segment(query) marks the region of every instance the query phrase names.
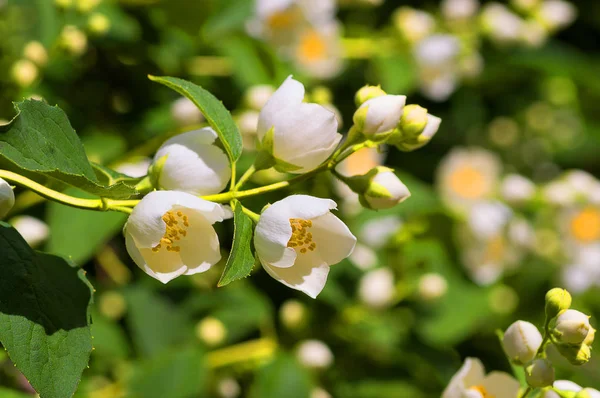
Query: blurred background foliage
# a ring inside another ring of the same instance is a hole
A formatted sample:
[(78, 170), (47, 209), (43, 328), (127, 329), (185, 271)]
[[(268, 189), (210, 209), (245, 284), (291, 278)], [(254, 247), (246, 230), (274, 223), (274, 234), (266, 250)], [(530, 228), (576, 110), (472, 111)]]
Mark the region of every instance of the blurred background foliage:
[[(413, 196), (394, 209), (377, 212), (359, 209), (351, 195), (325, 175), (301, 187), (302, 192), (337, 198), (342, 216), (360, 241), (353, 256), (332, 268), (326, 288), (316, 301), (273, 281), (257, 266), (252, 277), (217, 289), (221, 267), (163, 285), (139, 271), (127, 256), (121, 234), (125, 215), (87, 212), (50, 203), (20, 190), (11, 221), (33, 246), (69, 257), (87, 271), (96, 289), (93, 319), (94, 348), (90, 367), (84, 373), (77, 397), (350, 397), (438, 397), (466, 355), (480, 357), (488, 369), (511, 371), (495, 333), (517, 319), (543, 322), (543, 295), (548, 288), (562, 284), (574, 292), (577, 308), (599, 317), (600, 254), (600, 183), (592, 176), (600, 172), (600, 115), (596, 109), (600, 98), (600, 3), (593, 0), (576, 1), (576, 16), (553, 25), (535, 12), (542, 2), (519, 0), (502, 6), (532, 31), (510, 32), (514, 22), (488, 1), (468, 13), (453, 13), (469, 1), (339, 1), (329, 22), (337, 25), (331, 42), (295, 49), (252, 27), (257, 7), (252, 0), (0, 0), (0, 120), (14, 117), (12, 102), (30, 96), (61, 106), (84, 142), (89, 158), (133, 176), (145, 174), (146, 160), (167, 137), (202, 124), (202, 118), (170, 91), (147, 80), (147, 74), (185, 77), (207, 88), (232, 111), (249, 140), (242, 164), (253, 163), (252, 125), (261, 104), (259, 84), (277, 87), (290, 73), (305, 84), (311, 100), (336, 108), (346, 132), (351, 124), (355, 92), (365, 84), (380, 84), (388, 93), (403, 94), (443, 119), (441, 129), (429, 145), (415, 152), (364, 153), (345, 162), (348, 174), (363, 172), (381, 162), (395, 168)], [(33, 392), (5, 355), (0, 364), (0, 397), (25, 397)], [(579, 370), (559, 360), (557, 378), (568, 378), (588, 387), (600, 387), (600, 360), (595, 357)], [(284, 193), (247, 201), (255, 211)], [(308, 65), (323, 52), (336, 59), (326, 64)], [(273, 181), (282, 176), (260, 172), (254, 183)], [(222, 242), (231, 241), (232, 228), (221, 227)], [(443, 39), (426, 52), (423, 40)], [(293, 51), (309, 51), (298, 59)]]

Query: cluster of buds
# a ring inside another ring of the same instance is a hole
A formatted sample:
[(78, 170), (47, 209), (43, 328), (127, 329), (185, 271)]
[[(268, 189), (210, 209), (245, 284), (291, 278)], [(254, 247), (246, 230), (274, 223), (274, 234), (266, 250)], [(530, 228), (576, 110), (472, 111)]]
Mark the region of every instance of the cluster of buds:
[(547, 292), (545, 308), (546, 317), (544, 337), (534, 324), (520, 320), (515, 322), (505, 331), (503, 339), (503, 348), (508, 358), (516, 365), (524, 367), (526, 380), (530, 388), (543, 388), (552, 386), (555, 380), (555, 371), (551, 362), (546, 356), (546, 349), (549, 344), (553, 344), (559, 353), (573, 365), (581, 365), (589, 361), (591, 354), (591, 345), (594, 339), (595, 331), (590, 325), (588, 316), (578, 311), (570, 309), (572, 298), (567, 290), (559, 288), (554, 288)]

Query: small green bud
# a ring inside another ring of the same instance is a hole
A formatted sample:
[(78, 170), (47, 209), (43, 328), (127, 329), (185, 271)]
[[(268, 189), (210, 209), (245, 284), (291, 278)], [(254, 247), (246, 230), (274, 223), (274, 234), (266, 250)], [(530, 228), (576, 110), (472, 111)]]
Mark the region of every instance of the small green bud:
[(432, 115), (428, 115), (428, 120), (426, 125), (418, 136), (414, 137), (409, 136), (399, 129), (393, 133), (391, 138), (387, 141), (391, 144), (396, 146), (399, 150), (407, 152), (418, 149), (429, 143), (438, 130), (441, 123), (441, 119)]
[(159, 182), (162, 170), (167, 160), (168, 155), (164, 155), (152, 163), (148, 170), (148, 176), (151, 184), (154, 188), (159, 189)]
[(585, 344), (578, 345), (564, 344), (555, 344), (556, 347), (560, 354), (572, 364), (577, 366), (582, 365), (588, 362), (591, 356), (591, 350), (589, 346)]
[(356, 107), (360, 107), (362, 104), (370, 99), (388, 94), (383, 90), (382, 90), (380, 86), (374, 86), (366, 85), (357, 91), (355, 98)]
[(562, 311), (569, 309), (571, 305), (572, 299), (570, 293), (566, 289), (558, 288), (553, 288), (546, 293), (545, 300), (545, 311), (547, 319), (549, 320), (556, 317)]
[(355, 126), (357, 131), (362, 132), (364, 129), (367, 117), (368, 109), (368, 107), (362, 107), (358, 109), (357, 109), (353, 116), (353, 122)]
[(404, 111), (399, 123), (399, 130), (403, 133), (406, 138), (413, 138), (419, 136), (425, 128), (429, 120), (427, 109), (426, 109), (418, 105), (411, 104), (404, 107)]
[(530, 364), (526, 366), (525, 371), (526, 380), (529, 386), (536, 388), (540, 388), (550, 386), (554, 383), (555, 377), (555, 372), (553, 367), (551, 363), (546, 359), (534, 359)]

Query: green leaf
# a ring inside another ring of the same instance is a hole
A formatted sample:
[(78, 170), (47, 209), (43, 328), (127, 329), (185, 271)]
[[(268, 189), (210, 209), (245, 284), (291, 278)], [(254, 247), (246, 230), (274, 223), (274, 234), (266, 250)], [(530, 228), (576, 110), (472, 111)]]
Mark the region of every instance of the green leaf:
[(135, 188), (123, 182), (108, 186), (103, 186), (98, 179), (94, 170), (87, 157), (82, 144), (69, 122), (68, 118), (60, 108), (51, 106), (41, 101), (26, 100), (14, 104), (18, 115), (8, 124), (0, 126), (0, 159), (22, 174), (29, 172), (41, 177), (50, 177), (79, 188), (95, 195), (109, 198), (126, 199), (136, 194)]
[(149, 75), (150, 80), (157, 82), (166, 86), (185, 96), (193, 102), (201, 111), (209, 124), (219, 136), (223, 146), (229, 157), (231, 162), (235, 162), (241, 155), (242, 151), (242, 138), (236, 124), (228, 111), (221, 102), (209, 92), (197, 85), (179, 78), (169, 77), (159, 77)]
[[(54, 254), (69, 258), (77, 264), (81, 265), (88, 261), (96, 252), (114, 236), (120, 232), (128, 216), (119, 212), (96, 212), (69, 207), (55, 202), (49, 202), (47, 209), (47, 221), (51, 232), (47, 243), (46, 250)], [(85, 195), (80, 191), (72, 187), (64, 192), (75, 197), (90, 197), (90, 195)]]
[(310, 376), (305, 369), (300, 366), (293, 356), (286, 354), (282, 354), (272, 362), (258, 372), (256, 379), (249, 396), (252, 398), (278, 398), (282, 397), (289, 398), (305, 398), (309, 397), (312, 388), (312, 384)]
[(253, 223), (251, 219), (243, 213), (241, 204), (238, 201), (235, 205), (234, 216), (234, 237), (230, 254), (221, 277), (218, 283), (219, 287), (227, 285), (233, 281), (247, 277), (250, 273), (254, 265), (255, 260), (251, 250), (251, 246), (253, 233)]
[(92, 298), (92, 288), (84, 275), (84, 271), (76, 268), (60, 257), (33, 251), (16, 231), (7, 224), (0, 222), (0, 246), (2, 254), (0, 261), (0, 340), (8, 352), (11, 359), (43, 398), (52, 398), (71, 397), (76, 389), (83, 371), (87, 366), (92, 347), (90, 328), (89, 306)]
[(128, 396), (136, 398), (183, 398), (207, 396), (203, 394), (207, 380), (207, 371), (203, 353), (197, 348), (188, 348), (169, 352), (144, 362), (135, 370), (132, 378), (129, 383)]
[(5, 387), (0, 387), (0, 398), (32, 398), (32, 395), (30, 394), (14, 390), (9, 389)]

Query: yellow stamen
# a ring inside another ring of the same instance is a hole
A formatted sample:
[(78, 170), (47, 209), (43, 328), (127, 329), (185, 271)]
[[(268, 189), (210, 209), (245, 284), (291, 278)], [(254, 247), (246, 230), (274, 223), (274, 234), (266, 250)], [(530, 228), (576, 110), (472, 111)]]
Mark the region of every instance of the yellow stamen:
[(574, 216), (571, 220), (570, 226), (572, 234), (578, 241), (588, 243), (593, 241), (600, 240), (600, 210), (592, 207), (586, 207)]
[[(180, 252), (180, 246), (173, 245), (174, 241), (178, 241), (187, 236), (186, 226), (187, 228), (189, 226), (188, 217), (186, 216), (180, 211), (174, 212), (168, 211), (162, 216), (162, 220), (166, 223), (166, 230), (159, 244), (152, 248), (152, 252), (158, 253), (162, 249), (163, 245), (168, 252)], [(179, 227), (177, 218), (182, 219), (185, 227)]]
[(474, 386), (469, 388), (469, 390), (476, 391), (480, 393), (482, 397), (483, 398), (496, 398), (488, 392), (487, 391), (482, 385), (477, 385), (479, 386)]
[(322, 36), (317, 32), (313, 30), (304, 34), (301, 39), (298, 50), (299, 54), (299, 58), (312, 62), (320, 60), (325, 58), (327, 51), (327, 47)]
[(286, 28), (291, 27), (296, 24), (298, 20), (299, 14), (293, 10), (287, 10), (275, 13), (269, 16), (266, 22), (268, 26), (272, 29), (282, 29)]
[(470, 199), (478, 199), (486, 193), (486, 187), (485, 178), (482, 172), (470, 166), (466, 166), (460, 168), (450, 175), (449, 180), (449, 186), (457, 195)]
[(316, 247), (316, 243), (312, 241), (313, 237), (312, 233), (308, 232), (308, 229), (312, 227), (312, 221), (296, 218), (289, 219), (290, 225), (292, 229), (292, 235), (287, 244), (287, 248), (288, 247), (296, 249), (297, 247), (299, 253), (304, 254), (309, 250), (314, 251)]

